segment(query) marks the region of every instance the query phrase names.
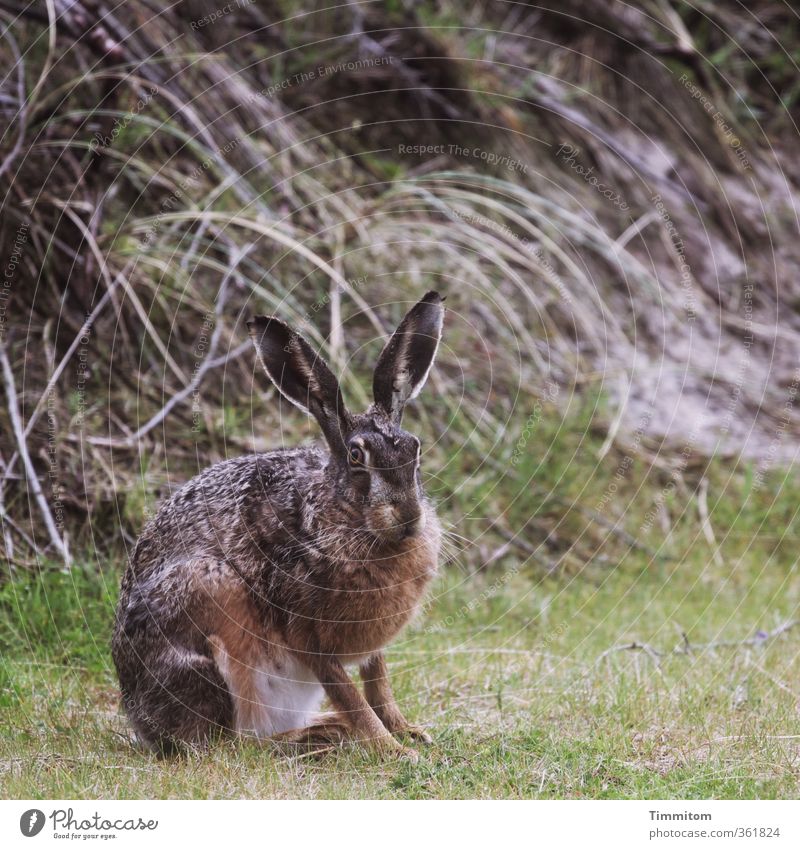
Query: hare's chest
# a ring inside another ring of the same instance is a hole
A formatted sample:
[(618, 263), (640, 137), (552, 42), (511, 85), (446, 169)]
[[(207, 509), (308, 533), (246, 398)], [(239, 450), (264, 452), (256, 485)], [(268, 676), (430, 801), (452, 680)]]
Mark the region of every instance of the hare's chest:
[(410, 553), (388, 558), (367, 568), (356, 569), (342, 587), (333, 591), (329, 597), (327, 615), (319, 624), (321, 642), (332, 652), (344, 660), (355, 660), (373, 653), (389, 643), (397, 634), (418, 612), (426, 591), (437, 570), (438, 547), (419, 546)]
[(392, 641), (400, 631), (419, 611), (428, 581), (419, 580), (404, 586), (402, 590), (365, 592), (357, 598), (351, 598), (347, 606), (337, 607), (332, 620), (325, 623), (321, 628), (320, 641), (330, 652), (338, 656), (342, 662), (357, 662), (382, 648)]

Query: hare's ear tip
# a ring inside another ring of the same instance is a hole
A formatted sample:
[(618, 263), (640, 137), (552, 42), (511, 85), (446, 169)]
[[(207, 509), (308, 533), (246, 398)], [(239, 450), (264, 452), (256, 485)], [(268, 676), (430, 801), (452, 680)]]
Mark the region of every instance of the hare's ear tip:
[(274, 321), (280, 323), (278, 319), (273, 316), (257, 315), (246, 321), (246, 325), (251, 334), (259, 331), (263, 331), (270, 322)]

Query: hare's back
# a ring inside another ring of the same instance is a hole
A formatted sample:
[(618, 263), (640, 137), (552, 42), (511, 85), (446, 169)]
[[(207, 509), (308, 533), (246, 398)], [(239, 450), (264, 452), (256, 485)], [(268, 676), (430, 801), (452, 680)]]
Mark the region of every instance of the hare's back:
[(302, 448), (282, 450), (225, 460), (210, 467), (180, 487), (161, 507), (142, 532), (131, 559), (131, 566), (135, 574), (142, 575), (164, 564), (214, 556), (238, 559), (236, 555), (248, 556), (255, 541), (254, 530), (262, 540), (286, 531), (295, 522), (298, 502), (302, 502), (302, 491), (324, 468), (325, 454), (317, 445)]

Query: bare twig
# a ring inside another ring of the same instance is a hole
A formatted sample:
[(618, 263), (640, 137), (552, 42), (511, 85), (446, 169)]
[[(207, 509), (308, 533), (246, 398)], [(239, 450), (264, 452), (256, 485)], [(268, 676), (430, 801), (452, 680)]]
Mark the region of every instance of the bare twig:
[(554, 561), (546, 557), (541, 550), (541, 546), (534, 546), (498, 522), (494, 522), (494, 529), (510, 543), (538, 561), (547, 568), (548, 572), (555, 572), (558, 568), (558, 561)]
[(647, 654), (657, 665), (660, 661), (660, 658), (664, 657), (667, 653), (660, 651), (645, 643), (634, 641), (630, 643), (611, 647), (602, 652), (597, 658), (596, 663), (598, 663), (611, 654), (622, 651), (641, 651)]
[[(341, 314), (341, 289), (337, 282), (331, 280), (330, 285), (330, 330), (329, 347), (331, 362), (337, 370), (342, 369), (344, 362), (344, 344)], [(342, 277), (342, 263), (341, 258), (344, 248), (344, 237), (341, 227), (337, 237), (337, 249), (334, 261), (334, 267)]]
[(712, 550), (715, 563), (719, 566), (724, 566), (724, 562), (717, 543), (710, 520), (708, 506), (708, 480), (705, 476), (700, 480), (698, 495), (698, 509), (701, 522), (701, 527), (705, 538)]
[(684, 645), (673, 650), (673, 654), (683, 654), (692, 651), (731, 647), (738, 647), (763, 644), (780, 636), (792, 629), (800, 625), (800, 619), (794, 619), (786, 622), (769, 632), (760, 632), (752, 637), (741, 640), (729, 640), (692, 644), (685, 640)]
[(645, 653), (657, 662), (664, 657), (672, 655), (680, 655), (685, 656), (704, 650), (714, 650), (720, 648), (737, 648), (764, 644), (784, 634), (790, 630), (800, 625), (800, 619), (794, 619), (786, 622), (769, 632), (758, 632), (755, 636), (739, 640), (726, 640), (703, 643), (690, 643), (686, 635), (682, 634), (682, 643), (669, 651), (659, 650), (645, 643), (636, 641), (611, 647), (600, 654), (595, 662), (598, 663), (611, 654), (624, 651), (641, 651)]
[[(6, 555), (9, 563), (13, 562), (13, 553), (14, 555), (13, 540), (9, 529), (6, 525), (11, 523), (5, 509), (4, 488), (4, 481), (0, 477), (0, 524), (2, 528)], [(5, 468), (5, 464), (0, 457), (0, 464)]]
[(90, 438), (88, 442), (98, 445), (108, 445), (116, 447), (131, 446), (137, 444), (139, 440), (162, 422), (176, 406), (182, 403), (197, 390), (206, 374), (211, 368), (229, 361), (251, 345), (249, 340), (227, 355), (220, 358), (215, 357), (222, 331), (221, 318), (228, 294), (228, 286), (237, 266), (253, 246), (248, 246), (233, 255), (227, 273), (220, 286), (215, 308), (215, 323), (206, 357), (197, 369), (189, 383), (179, 392), (172, 396), (165, 405), (134, 433), (123, 439)]
[[(4, 509), (0, 504), (0, 510), (4, 511), (0, 515), (0, 521), (16, 532), (29, 548), (35, 553), (37, 549), (35, 542), (12, 518)], [(12, 554), (10, 551), (9, 556), (9, 562), (12, 558)], [(9, 532), (4, 528), (5, 533)]]
[(7, 171), (16, 160), (23, 146), (27, 122), (26, 107), (26, 85), (25, 64), (20, 54), (19, 49), (8, 25), (6, 25), (2, 34), (8, 43), (14, 58), (14, 65), (17, 70), (17, 93), (18, 111), (16, 116), (19, 127), (17, 137), (12, 149), (0, 165), (0, 178)]
[(8, 405), (8, 410), (12, 428), (17, 444), (17, 450), (22, 459), (31, 493), (38, 505), (52, 543), (63, 559), (66, 566), (70, 567), (71, 561), (67, 547), (59, 532), (44, 494), (28, 451), (18, 406), (13, 372), (4, 345), (0, 349), (0, 365), (2, 369)]
[(114, 290), (126, 276), (127, 268), (118, 274), (92, 311), (86, 318), (75, 338), (54, 370), (25, 428), (25, 436), (29, 435), (46, 405), (48, 396), (54, 387), (82, 340), (90, 333), (94, 322), (110, 298)]
[[(93, 323), (111, 296), (113, 290), (126, 273), (124, 269), (115, 279), (112, 285), (108, 288), (84, 322), (75, 338), (51, 375), (24, 429), (23, 437), (27, 438), (30, 434), (46, 406), (47, 401), (57, 382), (82, 340), (90, 331)], [(18, 449), (11, 457), (3, 472), (2, 481), (8, 480), (13, 471), (16, 461), (20, 455)]]

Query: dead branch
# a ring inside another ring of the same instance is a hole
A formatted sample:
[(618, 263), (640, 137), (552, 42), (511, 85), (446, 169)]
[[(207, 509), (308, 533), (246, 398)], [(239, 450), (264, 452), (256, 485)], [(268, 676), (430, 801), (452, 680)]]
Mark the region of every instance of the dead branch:
[(52, 543), (63, 559), (66, 567), (70, 567), (71, 559), (66, 545), (59, 532), (46, 499), (28, 451), (18, 406), (16, 390), (13, 373), (4, 344), (0, 349), (0, 364), (2, 368), (8, 407), (9, 416), (17, 445), (17, 450), (22, 459), (31, 493), (38, 505)]
[(702, 643), (690, 643), (684, 633), (682, 643), (671, 650), (667, 651), (657, 649), (646, 643), (635, 641), (625, 644), (617, 645), (605, 650), (597, 657), (596, 664), (614, 653), (626, 651), (641, 651), (645, 653), (658, 664), (661, 658), (673, 655), (685, 656), (701, 651), (715, 650), (721, 648), (736, 648), (766, 644), (796, 627), (800, 624), (800, 619), (794, 619), (786, 622), (769, 632), (758, 632), (755, 636), (739, 640), (725, 640)]
[(220, 358), (215, 357), (223, 329), (221, 319), (227, 298), (229, 283), (238, 265), (253, 246), (251, 244), (233, 255), (227, 272), (220, 286), (215, 308), (215, 323), (206, 357), (197, 369), (188, 384), (171, 398), (165, 405), (134, 433), (123, 439), (92, 438), (88, 440), (91, 444), (118, 447), (135, 446), (144, 436), (160, 424), (176, 406), (182, 403), (198, 389), (206, 374), (211, 368), (228, 362), (249, 348), (251, 344), (249, 340), (241, 344), (233, 351)]

